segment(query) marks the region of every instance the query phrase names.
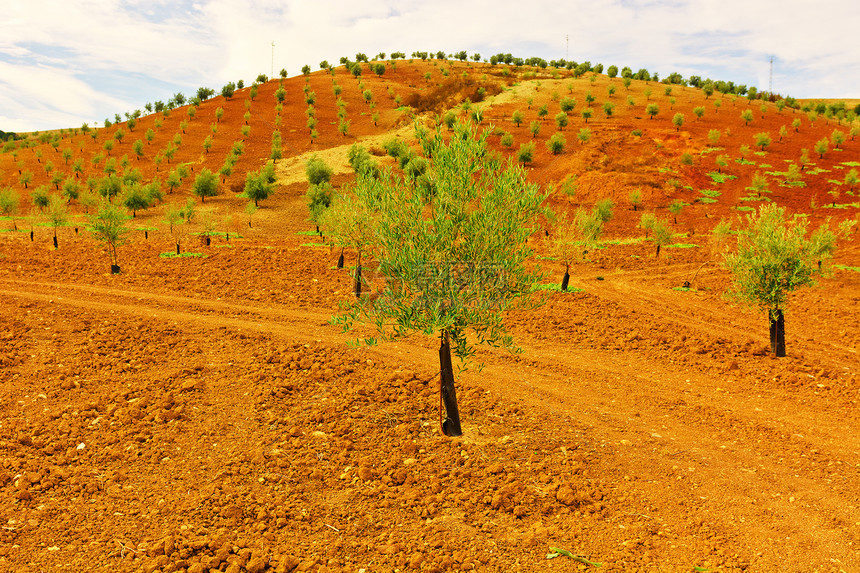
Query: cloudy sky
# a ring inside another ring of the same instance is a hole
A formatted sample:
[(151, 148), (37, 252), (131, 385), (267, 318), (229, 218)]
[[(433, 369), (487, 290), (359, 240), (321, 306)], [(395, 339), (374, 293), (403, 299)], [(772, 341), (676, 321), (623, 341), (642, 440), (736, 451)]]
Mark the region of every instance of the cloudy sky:
[(23, 131), (100, 124), (107, 117), (141, 108), (147, 102), (169, 99), (176, 91), (192, 95), (200, 85), (218, 89), (229, 81), (252, 81), (259, 73), (271, 74), (273, 48), (275, 73), (284, 67), (292, 77), (307, 63), (315, 70), (323, 58), (335, 63), (343, 56), (354, 57), (355, 53), (434, 51), (479, 53), (484, 57), (504, 51), (520, 57), (562, 58), (646, 69), (664, 76), (671, 72), (728, 80), (768, 90), (771, 56), (773, 60), (773, 91), (799, 98), (860, 98), (860, 46), (856, 38), (860, 4), (853, 0), (535, 0), (525, 2), (476, 0), (244, 0), (0, 0), (0, 131)]

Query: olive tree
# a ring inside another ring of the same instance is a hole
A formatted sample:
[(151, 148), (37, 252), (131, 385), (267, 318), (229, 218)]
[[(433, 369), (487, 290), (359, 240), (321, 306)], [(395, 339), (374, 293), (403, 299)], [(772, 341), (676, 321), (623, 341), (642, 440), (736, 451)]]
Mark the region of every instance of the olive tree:
[(566, 267), (560, 286), (561, 291), (567, 291), (570, 277), (570, 267), (580, 256), (584, 257), (590, 251), (597, 247), (603, 228), (603, 220), (595, 210), (590, 213), (581, 207), (572, 218), (565, 213), (559, 215), (553, 234), (551, 244), (551, 253)]
[(254, 202), (254, 206), (258, 206), (258, 201), (267, 199), (273, 192), (272, 184), (275, 182), (273, 161), (269, 160), (268, 164), (256, 172), (247, 172), (244, 191), (240, 196)]
[(48, 222), (53, 227), (53, 239), (54, 249), (58, 248), (57, 230), (59, 226), (67, 225), (69, 210), (66, 201), (61, 197), (57, 195), (51, 195), (46, 209), (44, 215)]
[(349, 193), (333, 197), (330, 205), (319, 216), (320, 225), (328, 236), (333, 237), (335, 242), (341, 249), (336, 268), (343, 268), (344, 260), (344, 248), (354, 249), (356, 253), (356, 264), (353, 277), (353, 292), (356, 298), (361, 296), (363, 283), (362, 270), (362, 257), (371, 247), (375, 243), (374, 234), (378, 218), (376, 213), (371, 210), (353, 194)]
[(107, 247), (111, 265), (111, 270), (113, 274), (119, 273), (117, 253), (117, 248), (126, 242), (125, 236), (129, 230), (126, 225), (127, 215), (118, 207), (107, 201), (102, 201), (99, 211), (90, 217), (90, 231), (96, 239), (104, 243)]
[(769, 317), (771, 350), (777, 357), (786, 356), (785, 343), (784, 310), (788, 294), (797, 289), (815, 284), (815, 275), (822, 273), (822, 263), (830, 259), (835, 249), (835, 235), (825, 223), (809, 236), (806, 218), (786, 217), (785, 209), (771, 203), (760, 206), (758, 211), (747, 216), (745, 228), (740, 229), (737, 235), (737, 249), (725, 253), (725, 263), (733, 275), (734, 285), (729, 295), (742, 302), (759, 308), (767, 312)]
[(205, 202), (205, 197), (213, 197), (218, 195), (219, 189), (218, 179), (217, 175), (207, 168), (203, 168), (196, 177), (192, 187), (193, 194), (201, 198), (201, 201)]
[(12, 221), (14, 230), (17, 230), (17, 226), (15, 220), (15, 216), (18, 212), (20, 200), (19, 194), (12, 188), (7, 187), (5, 188), (0, 188), (0, 211), (5, 217), (9, 217)]
[(651, 119), (659, 113), (659, 106), (655, 103), (649, 103), (646, 107), (646, 112), (649, 116), (649, 119)]
[(820, 140), (816, 143), (814, 147), (814, 151), (819, 154), (819, 158), (822, 159), (825, 153), (827, 153), (829, 146), (829, 140), (825, 137)]
[(767, 132), (763, 132), (755, 135), (756, 146), (761, 148), (762, 151), (772, 143), (772, 139)]
[[(441, 421), (442, 434), (450, 436), (462, 435), (450, 353), (465, 361), (475, 353), (474, 342), (516, 350), (503, 321), (505, 311), (535, 302), (534, 285), (543, 277), (526, 262), (532, 253), (526, 242), (535, 229), (545, 196), (536, 185), (527, 182), (525, 171), (509, 159), (505, 161), (490, 153), (487, 145), (488, 131), (479, 133), (472, 127), (459, 124), (448, 142), (440, 133), (419, 135), (428, 149), (428, 180), (433, 182), (433, 193), (426, 193), (390, 171), (378, 178), (360, 177), (351, 190), (368, 211), (376, 214), (374, 255), (378, 263), (378, 274), (385, 279), (377, 298), (363, 297), (348, 306), (333, 321), (348, 330), (361, 321), (375, 325), (379, 340), (392, 340), (417, 332), (440, 337), (440, 396), (444, 411)], [(376, 343), (377, 337), (363, 339), (367, 343)]]

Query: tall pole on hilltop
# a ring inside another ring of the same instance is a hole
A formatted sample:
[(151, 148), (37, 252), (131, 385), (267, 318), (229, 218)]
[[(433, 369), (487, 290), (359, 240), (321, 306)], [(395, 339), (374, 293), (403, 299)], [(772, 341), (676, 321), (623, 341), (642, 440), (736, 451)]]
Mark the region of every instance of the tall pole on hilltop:
[(773, 64), (774, 58), (772, 55), (770, 58), (770, 66), (769, 87), (769, 94), (772, 95), (773, 93)]

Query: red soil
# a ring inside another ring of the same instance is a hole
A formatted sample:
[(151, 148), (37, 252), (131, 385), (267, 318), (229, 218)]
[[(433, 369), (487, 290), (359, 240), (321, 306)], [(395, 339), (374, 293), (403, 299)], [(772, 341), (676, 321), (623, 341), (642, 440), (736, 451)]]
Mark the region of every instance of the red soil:
[[(208, 258), (160, 259), (173, 245), (159, 207), (138, 213), (132, 242), (120, 249), (121, 275), (107, 275), (107, 256), (85, 231), (79, 206), (71, 204), (80, 233), (61, 227), (58, 251), (50, 246), (51, 229), (35, 226), (35, 242), (26, 233), (0, 233), (0, 571), (186, 571), (578, 571), (592, 568), (564, 556), (546, 559), (553, 546), (603, 564), (600, 571), (850, 571), (860, 569), (860, 436), (851, 416), (857, 405), (860, 273), (838, 269), (818, 287), (792, 294), (787, 320), (788, 358), (768, 356), (766, 318), (723, 299), (730, 280), (709, 248), (707, 235), (717, 220), (737, 214), (753, 171), (778, 171), (839, 126), (822, 118), (812, 127), (803, 113), (772, 108), (745, 127), (739, 115), (748, 102), (725, 99), (718, 113), (700, 91), (676, 86), (672, 111), (662, 85), (632, 82), (633, 110), (616, 78), (615, 115), (607, 120), (596, 104), (589, 143), (574, 140), (585, 120), (571, 116), (565, 153), (553, 157), (545, 147), (558, 106), (551, 94), (577, 97), (577, 115), (591, 90), (602, 105), (610, 80), (540, 78), (509, 86), (499, 69), (455, 63), (449, 77), (461, 81), (464, 69), (475, 83), (427, 97), (427, 107), (442, 112), (481, 84), (523, 90), (514, 100), (489, 106), (484, 121), (514, 134), (514, 148), (531, 139), (528, 126), (543, 103), (550, 107), (529, 169), (534, 182), (557, 184), (572, 173), (578, 176), (576, 196), (553, 196), (558, 209), (612, 196), (617, 204), (608, 239), (639, 238), (638, 217), (626, 199), (633, 188), (643, 189), (644, 209), (668, 217), (666, 206), (676, 196), (687, 202), (676, 227), (695, 248), (668, 248), (658, 260), (649, 241), (610, 245), (572, 272), (577, 294), (555, 293), (539, 310), (511, 315), (507, 320), (524, 352), (516, 356), (485, 348), (477, 357), (487, 366), (457, 375), (465, 437), (452, 440), (439, 435), (436, 342), (420, 336), (370, 349), (352, 350), (328, 319), (350, 295), (349, 271), (332, 269), (337, 252), (311, 244), (301, 182), (282, 185), (248, 224), (234, 191), (269, 156), (277, 81), (263, 85), (251, 107), (251, 137), (222, 194), (205, 202), (223, 215), (234, 214), (229, 244), (221, 235), (208, 247), (192, 247)], [(348, 136), (339, 134), (330, 76), (317, 72), (308, 79), (317, 97), (318, 141), (308, 138), (301, 77), (285, 80), (283, 182), (294, 181), (291, 159), (386, 133), (411, 120), (385, 92), (430, 94), (446, 64), (400, 62), (394, 72), (362, 79), (374, 95), (381, 121), (374, 126), (355, 79), (337, 70), (352, 127)], [(217, 170), (242, 128), (247, 90), (201, 104), (172, 163), (156, 170), (151, 158), (177, 133), (186, 108), (172, 111), (141, 161), (132, 158), (131, 144), (155, 123), (145, 116), (111, 155), (127, 154), (148, 180), (180, 162)], [(810, 158), (823, 172), (805, 175), (806, 187), (783, 187), (771, 176), (769, 198), (815, 223), (856, 216), (857, 208), (823, 209), (860, 147), (849, 139), (841, 150)], [(49, 159), (63, 172), (61, 149), (71, 147), (87, 168), (113, 127), (97, 138), (67, 135), (56, 152), (47, 144), (17, 155), (36, 176), (29, 188), (48, 182), (42, 165)], [(765, 156), (747, 155), (758, 166), (738, 164), (739, 149), (765, 130), (775, 139)], [(730, 155), (728, 173), (738, 178), (718, 185), (707, 176), (717, 152)], [(19, 187), (14, 157), (0, 153), (0, 185)], [(857, 268), (858, 246), (842, 243), (835, 262)], [(721, 129), (723, 150), (699, 156), (710, 129)], [(209, 154), (201, 148), (220, 105), (225, 111)], [(662, 109), (652, 121), (644, 114), (645, 88)], [(696, 202), (701, 189), (719, 190), (716, 204)], [(184, 203), (190, 195), (188, 180), (166, 203)], [(527, 121), (517, 129), (509, 120), (514, 109), (523, 110)], [(552, 280), (561, 276), (560, 265), (541, 259)], [(670, 121), (676, 111), (687, 117), (679, 132)], [(842, 185), (836, 204), (855, 202)], [(695, 165), (681, 166), (679, 155), (691, 151)], [(692, 292), (672, 290), (695, 276)], [(785, 123), (791, 133), (778, 144), (778, 128)], [(691, 109), (700, 104), (708, 111), (697, 121)], [(794, 117), (803, 117), (799, 133), (789, 127)], [(533, 246), (546, 255), (542, 237)]]

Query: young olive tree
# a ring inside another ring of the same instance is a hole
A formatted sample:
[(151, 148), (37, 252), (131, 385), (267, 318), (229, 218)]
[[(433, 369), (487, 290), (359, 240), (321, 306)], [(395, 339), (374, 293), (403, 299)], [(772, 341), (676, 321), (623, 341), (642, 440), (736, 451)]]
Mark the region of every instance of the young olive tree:
[(8, 217), (12, 220), (13, 230), (17, 230), (17, 225), (15, 219), (19, 209), (20, 197), (18, 193), (13, 189), (9, 187), (4, 188), (0, 188), (0, 212), (3, 216)]
[(729, 295), (744, 303), (758, 307), (768, 313), (770, 325), (770, 337), (771, 349), (778, 358), (786, 355), (785, 344), (784, 308), (789, 293), (799, 288), (815, 284), (814, 276), (822, 272), (822, 264), (831, 258), (836, 246), (834, 233), (830, 231), (826, 223), (808, 236), (806, 218), (786, 218), (785, 209), (771, 203), (760, 206), (758, 211), (747, 216), (746, 227), (740, 230), (737, 236), (737, 250), (725, 253), (725, 263), (734, 276), (734, 286)]
[(196, 177), (192, 187), (193, 194), (201, 198), (201, 201), (205, 202), (205, 198), (217, 196), (219, 191), (219, 185), (217, 175), (207, 168), (203, 168)]
[[(454, 383), (451, 351), (463, 361), (474, 355), (474, 341), (515, 351), (512, 337), (504, 326), (503, 315), (509, 309), (526, 306), (536, 301), (533, 287), (542, 277), (526, 263), (531, 253), (526, 241), (534, 230), (545, 196), (534, 183), (530, 185), (522, 168), (489, 152), (486, 131), (479, 133), (470, 126), (459, 124), (448, 142), (439, 130), (423, 136), (429, 163), (427, 174), (433, 190), (429, 193), (388, 171), (381, 178), (359, 177), (352, 190), (359, 201), (378, 218), (375, 228), (375, 253), (379, 275), (386, 279), (376, 300), (366, 296), (347, 306), (333, 321), (349, 331), (357, 321), (374, 324), (381, 340), (391, 340), (417, 332), (440, 336), (440, 396), (444, 411), (440, 427), (446, 436), (462, 435)], [(375, 343), (377, 338), (367, 338), (365, 343)]]
[(603, 228), (603, 221), (596, 211), (588, 212), (584, 209), (579, 208), (572, 219), (566, 214), (560, 215), (553, 234), (551, 246), (551, 252), (566, 267), (560, 286), (561, 291), (567, 291), (570, 277), (570, 267), (579, 256), (584, 257), (590, 251), (597, 247)]
[(67, 225), (69, 210), (66, 201), (60, 196), (51, 194), (47, 208), (44, 213), (46, 219), (53, 228), (53, 245), (56, 250), (58, 247), (57, 230), (59, 226)]
[(272, 184), (275, 182), (274, 169), (274, 164), (271, 160), (262, 168), (256, 172), (247, 172), (244, 191), (240, 196), (251, 201), (257, 206), (259, 201), (267, 199), (273, 192)]
[(343, 268), (344, 256), (344, 249), (349, 248), (354, 249), (356, 253), (356, 265), (353, 277), (353, 293), (357, 299), (361, 296), (363, 283), (362, 272), (362, 256), (369, 251), (374, 243), (374, 234), (378, 218), (377, 214), (368, 209), (367, 205), (352, 194), (334, 196), (329, 207), (323, 211), (319, 218), (321, 227), (329, 236), (333, 237), (335, 242), (341, 249), (336, 268)]
[(118, 274), (120, 270), (118, 265), (117, 248), (126, 242), (125, 236), (129, 230), (126, 226), (127, 216), (119, 207), (107, 201), (102, 201), (99, 211), (90, 217), (90, 231), (96, 239), (106, 244), (111, 265), (111, 274)]

